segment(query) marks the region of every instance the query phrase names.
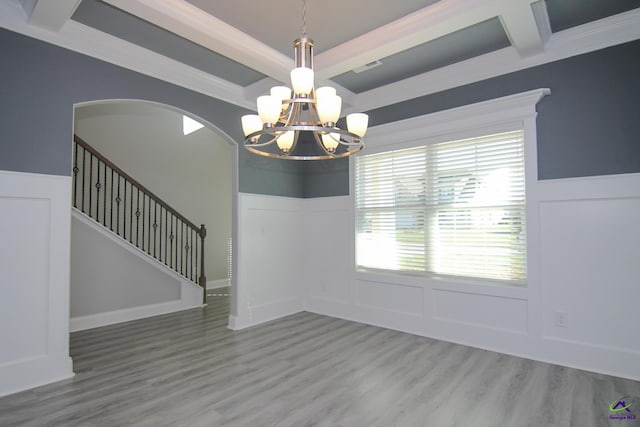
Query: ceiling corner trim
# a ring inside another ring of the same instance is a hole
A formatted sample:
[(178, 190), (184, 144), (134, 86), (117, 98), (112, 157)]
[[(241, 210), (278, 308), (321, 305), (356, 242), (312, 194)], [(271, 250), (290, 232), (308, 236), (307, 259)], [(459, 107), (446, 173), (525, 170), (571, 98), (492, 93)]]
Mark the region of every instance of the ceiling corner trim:
[[(546, 13), (546, 8), (538, 11), (537, 16), (529, 2), (519, 2), (507, 1), (502, 4), (500, 18), (505, 31), (506, 32), (513, 47), (517, 50), (520, 55), (524, 57), (540, 53), (543, 51), (546, 43), (544, 31), (545, 26), (551, 28)], [(546, 24), (543, 22), (546, 18)]]
[(25, 12), (28, 16), (28, 20), (30, 24), (53, 31), (58, 31), (70, 19), (81, 0), (31, 0), (22, 2)]

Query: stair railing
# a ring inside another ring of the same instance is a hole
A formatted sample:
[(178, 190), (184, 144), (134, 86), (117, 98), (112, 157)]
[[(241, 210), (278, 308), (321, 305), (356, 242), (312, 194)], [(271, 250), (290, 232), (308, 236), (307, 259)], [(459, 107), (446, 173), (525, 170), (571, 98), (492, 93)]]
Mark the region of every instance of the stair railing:
[(206, 303), (206, 285), (204, 245), (207, 232), (204, 223), (199, 227), (190, 221), (92, 147), (78, 136), (74, 134), (73, 161), (73, 206), (119, 236), (189, 280), (203, 287), (203, 303)]

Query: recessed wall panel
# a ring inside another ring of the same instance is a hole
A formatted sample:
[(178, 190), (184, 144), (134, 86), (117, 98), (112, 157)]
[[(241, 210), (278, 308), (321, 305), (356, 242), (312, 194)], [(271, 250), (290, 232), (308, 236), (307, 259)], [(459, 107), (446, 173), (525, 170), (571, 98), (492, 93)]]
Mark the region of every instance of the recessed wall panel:
[[(0, 312), (0, 364), (12, 361), (46, 355), (48, 348), (48, 322), (50, 238), (49, 228), (50, 222), (50, 201), (45, 199), (19, 198), (7, 197), (0, 199), (0, 211), (2, 219), (0, 223), (0, 238), (3, 242), (0, 246), (0, 284), (3, 294)], [(19, 323), (14, 319), (23, 319)]]
[(438, 320), (465, 324), (473, 326), (503, 330), (521, 333), (527, 333), (527, 300), (496, 296), (484, 295), (439, 289), (433, 289), (433, 302), (434, 318)]
[(417, 287), (388, 283), (368, 281), (358, 281), (358, 304), (361, 305), (401, 313), (419, 315), (423, 315), (423, 309), (424, 289), (421, 287)]

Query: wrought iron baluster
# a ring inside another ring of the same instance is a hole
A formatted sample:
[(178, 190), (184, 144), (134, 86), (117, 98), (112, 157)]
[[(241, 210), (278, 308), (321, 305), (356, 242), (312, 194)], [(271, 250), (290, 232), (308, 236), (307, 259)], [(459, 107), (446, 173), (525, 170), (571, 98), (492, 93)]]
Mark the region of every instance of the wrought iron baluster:
[(90, 153), (90, 164), (89, 185), (89, 214), (91, 217), (92, 205), (92, 197), (93, 189), (92, 191), (93, 169), (93, 155), (94, 154)]
[(142, 196), (142, 202), (143, 200), (142, 206), (142, 210), (141, 214), (142, 218), (142, 241), (139, 247), (144, 251), (145, 251), (145, 211), (146, 197), (143, 191)]
[(176, 232), (174, 243), (174, 257), (175, 255), (174, 263), (174, 267), (177, 272), (178, 266), (178, 244), (179, 244), (178, 240), (179, 230), (178, 223), (178, 219), (176, 216), (175, 221), (175, 234)]
[(171, 232), (169, 236), (170, 244), (170, 254), (169, 265), (173, 268), (173, 242), (174, 238), (173, 231), (173, 214), (172, 214), (170, 219), (171, 225)]
[(106, 228), (106, 199), (108, 187), (107, 184), (107, 166), (108, 165), (104, 164), (104, 168), (103, 183), (104, 187), (103, 194), (103, 224)]
[(158, 223), (157, 216), (157, 202), (155, 202), (154, 205), (154, 222), (153, 226), (154, 230), (154, 234), (153, 243), (154, 243), (153, 248), (153, 254), (154, 258), (158, 258), (156, 257), (157, 243), (157, 230), (158, 226), (157, 221)]
[(86, 178), (85, 174), (86, 170), (86, 151), (83, 147), (82, 154), (83, 163), (82, 172), (82, 201), (81, 203), (82, 209), (81, 209), (84, 214), (85, 210), (85, 184)]
[[(168, 265), (167, 260), (168, 262), (168, 256), (167, 258), (168, 252), (168, 234), (165, 239), (164, 252), (164, 261), (166, 265)], [(169, 211), (165, 210), (165, 218), (164, 222), (165, 226), (165, 234), (167, 233), (169, 228), (168, 217), (168, 212)]]
[(129, 214), (130, 220), (129, 235), (130, 239), (130, 243), (133, 243), (133, 216), (134, 218), (133, 209), (133, 204), (134, 194), (133, 183), (130, 183), (130, 216)]
[(103, 224), (106, 228), (107, 218), (106, 214), (107, 202), (107, 193), (109, 190), (107, 178), (108, 175), (107, 172), (108, 165), (104, 164), (103, 187), (104, 185), (103, 194)]
[(96, 215), (95, 219), (98, 223), (100, 222), (99, 217), (99, 210), (100, 194), (100, 190), (102, 186), (100, 182), (100, 163), (99, 159), (96, 159), (96, 164), (97, 168), (96, 177), (97, 180), (95, 185), (96, 191)]
[(114, 171), (115, 170), (111, 169), (111, 175), (110, 196), (110, 230), (113, 231), (113, 205), (114, 199), (113, 201), (114, 179)]
[[(197, 278), (198, 270), (198, 264), (198, 240), (196, 239), (194, 244), (195, 254), (195, 274)], [(193, 281), (193, 278), (192, 279)]]
[(136, 209), (135, 216), (136, 214), (136, 246), (139, 247), (139, 222), (140, 212), (139, 208), (140, 194), (140, 190), (141, 189), (137, 188)]
[(77, 208), (77, 193), (78, 181), (77, 183), (79, 169), (78, 166), (78, 145), (76, 142), (74, 145), (74, 165), (73, 169), (74, 177), (73, 202), (73, 206)]
[(207, 231), (204, 224), (201, 224), (200, 231), (201, 250), (200, 267), (200, 271), (199, 284), (203, 290), (203, 304), (206, 304), (206, 294), (207, 296), (206, 287), (205, 264), (205, 248), (204, 244), (207, 233)]
[(188, 255), (189, 251), (188, 237), (187, 232), (188, 228), (186, 224), (184, 222), (183, 225), (183, 238), (184, 240), (183, 259), (182, 261), (183, 267), (182, 275), (186, 276), (188, 275), (187, 260)]
[(120, 235), (120, 205), (122, 198), (121, 200), (120, 193), (120, 188), (121, 178), (119, 174), (118, 173), (117, 180), (117, 192), (116, 203), (117, 207), (116, 216), (116, 226), (117, 234)]
[(148, 219), (147, 224), (148, 224), (147, 228), (147, 253), (151, 255), (151, 245), (150, 247), (151, 241), (151, 226), (152, 228), (151, 221), (151, 199), (152, 198), (148, 197), (149, 203), (148, 215)]

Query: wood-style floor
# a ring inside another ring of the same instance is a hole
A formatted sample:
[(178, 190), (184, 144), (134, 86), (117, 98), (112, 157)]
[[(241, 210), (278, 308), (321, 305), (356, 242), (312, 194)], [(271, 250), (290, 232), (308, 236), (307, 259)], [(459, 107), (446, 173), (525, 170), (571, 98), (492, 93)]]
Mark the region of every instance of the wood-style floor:
[(609, 403), (623, 396), (640, 396), (640, 383), (448, 343), (310, 313), (302, 313), (238, 332), (227, 330), (228, 296), (209, 297), (209, 307), (75, 333), (70, 337), (76, 377), (0, 399), (0, 426), (231, 426), (250, 427), (273, 426), (432, 426), (499, 427), (524, 426), (628, 427), (640, 425), (640, 408), (634, 408), (638, 420), (609, 420)]

